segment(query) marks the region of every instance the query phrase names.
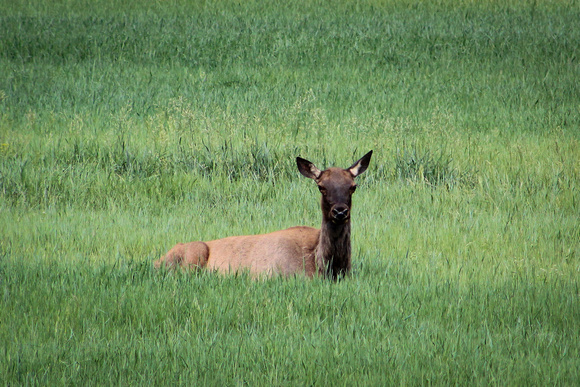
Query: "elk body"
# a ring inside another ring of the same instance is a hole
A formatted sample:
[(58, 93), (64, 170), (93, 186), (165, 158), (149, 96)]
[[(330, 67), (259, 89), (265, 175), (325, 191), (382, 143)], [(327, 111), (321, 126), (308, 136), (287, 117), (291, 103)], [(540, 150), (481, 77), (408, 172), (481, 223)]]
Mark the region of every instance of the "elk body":
[(155, 262), (156, 269), (162, 266), (170, 268), (180, 267), (185, 268), (203, 268), (224, 273), (247, 270), (252, 275), (280, 275), (287, 276), (301, 274), (308, 276), (322, 275), (334, 279), (349, 272), (351, 268), (351, 227), (350, 220), (351, 198), (356, 188), (354, 178), (366, 170), (371, 158), (372, 150), (347, 169), (332, 168), (322, 171), (310, 162), (299, 157), (295, 161), (301, 174), (315, 181), (321, 193), (322, 224), (320, 229), (303, 226), (294, 227), (266, 234), (243, 236), (234, 236), (206, 242), (194, 242), (177, 244), (164, 256)]

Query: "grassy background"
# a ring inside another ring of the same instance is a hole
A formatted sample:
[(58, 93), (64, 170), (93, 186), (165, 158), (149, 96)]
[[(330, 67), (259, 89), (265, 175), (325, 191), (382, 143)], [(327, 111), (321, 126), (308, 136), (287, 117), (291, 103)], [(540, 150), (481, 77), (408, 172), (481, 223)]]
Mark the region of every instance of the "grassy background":
[[(580, 168), (580, 7), (577, 1), (534, 2), (400, 1), (275, 2), (271, 1), (13, 1), (0, 1), (0, 381), (4, 384), (320, 384), (579, 384), (579, 374)], [(272, 231), (299, 224), (315, 226), (320, 223), (317, 188), (297, 173), (294, 158), (299, 155), (322, 167), (347, 166), (371, 149), (376, 152), (354, 198), (353, 276), (338, 283), (300, 278), (253, 281), (243, 276), (154, 273), (150, 263), (177, 242)]]

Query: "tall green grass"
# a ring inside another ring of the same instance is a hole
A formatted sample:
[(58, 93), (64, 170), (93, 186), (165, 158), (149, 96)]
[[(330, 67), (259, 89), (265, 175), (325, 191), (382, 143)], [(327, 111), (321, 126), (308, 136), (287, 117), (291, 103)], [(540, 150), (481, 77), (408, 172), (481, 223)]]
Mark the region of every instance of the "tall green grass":
[[(306, 2), (61, 1), (0, 1), (0, 383), (5, 384), (256, 384), (260, 385), (397, 384), (578, 384), (579, 353), (580, 181), (580, 68), (578, 60), (580, 7), (577, 2), (412, 1)], [(347, 166), (371, 148), (376, 152), (353, 200), (353, 275), (337, 283), (299, 278), (253, 281), (244, 275), (153, 272), (151, 262), (178, 242), (271, 231), (300, 224), (319, 225), (318, 190), (296, 171), (295, 156), (306, 157), (320, 167)]]
[(5, 270), (9, 286), (5, 286), (4, 317), (6, 323), (3, 338), (5, 352), (3, 372), (8, 382), (50, 384), (105, 383), (109, 382), (159, 384), (175, 383), (222, 384), (327, 384), (334, 380), (347, 384), (446, 384), (450, 382), (471, 380), (479, 384), (536, 384), (577, 380), (577, 288), (567, 280), (551, 283), (549, 292), (544, 291), (540, 282), (528, 277), (515, 277), (504, 283), (486, 286), (470, 284), (460, 288), (453, 280), (443, 280), (428, 270), (419, 279), (409, 264), (378, 264), (348, 280), (337, 284), (316, 280), (291, 279), (256, 282), (244, 277), (219, 277), (211, 274), (191, 275), (153, 274), (149, 266), (122, 259), (111, 265), (84, 265), (27, 263)]

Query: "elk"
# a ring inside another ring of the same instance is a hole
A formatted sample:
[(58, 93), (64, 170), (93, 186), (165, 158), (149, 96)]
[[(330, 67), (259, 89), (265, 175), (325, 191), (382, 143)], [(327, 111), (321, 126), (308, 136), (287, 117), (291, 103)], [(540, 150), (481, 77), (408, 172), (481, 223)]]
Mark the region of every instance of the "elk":
[(299, 157), (296, 158), (298, 170), (302, 175), (315, 181), (321, 194), (322, 225), (320, 229), (304, 226), (296, 226), (287, 229), (259, 235), (235, 236), (204, 242), (179, 243), (153, 264), (157, 267), (193, 269), (202, 268), (217, 271), (223, 273), (247, 270), (252, 276), (267, 275), (278, 275), (287, 276), (303, 274), (309, 277), (320, 275), (334, 280), (349, 273), (351, 269), (351, 198), (357, 186), (354, 178), (367, 170), (372, 154), (371, 150), (347, 169), (332, 167), (322, 171), (309, 161)]

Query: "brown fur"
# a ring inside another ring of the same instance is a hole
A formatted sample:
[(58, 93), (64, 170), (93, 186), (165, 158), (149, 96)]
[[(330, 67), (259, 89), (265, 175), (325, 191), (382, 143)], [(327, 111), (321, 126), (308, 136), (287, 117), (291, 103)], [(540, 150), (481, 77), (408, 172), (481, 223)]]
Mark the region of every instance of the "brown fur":
[(372, 150), (348, 169), (332, 168), (322, 171), (306, 160), (297, 157), (298, 170), (305, 176), (314, 179), (322, 193), (321, 206), (323, 216), (321, 229), (299, 226), (266, 234), (243, 236), (236, 236), (205, 242), (180, 243), (173, 247), (169, 252), (154, 263), (156, 268), (163, 266), (171, 268), (181, 267), (187, 269), (203, 268), (223, 273), (247, 270), (252, 276), (276, 274), (286, 276), (301, 274), (311, 277), (315, 275), (322, 275), (335, 279), (350, 272), (351, 268), (350, 217), (351, 197), (356, 187), (354, 178), (365, 171), (370, 161)]

